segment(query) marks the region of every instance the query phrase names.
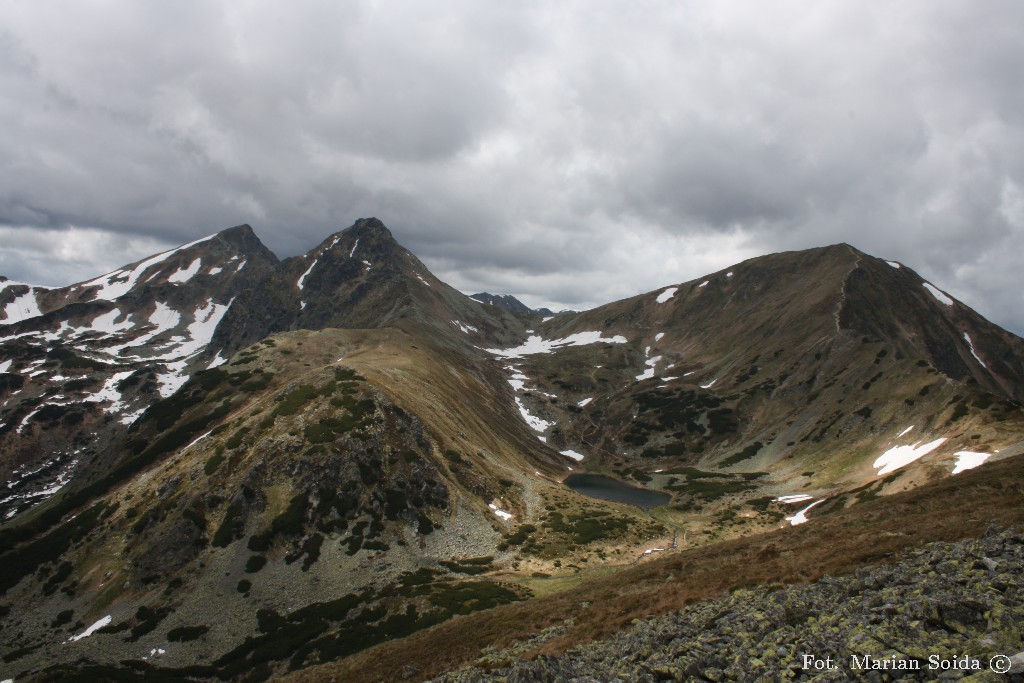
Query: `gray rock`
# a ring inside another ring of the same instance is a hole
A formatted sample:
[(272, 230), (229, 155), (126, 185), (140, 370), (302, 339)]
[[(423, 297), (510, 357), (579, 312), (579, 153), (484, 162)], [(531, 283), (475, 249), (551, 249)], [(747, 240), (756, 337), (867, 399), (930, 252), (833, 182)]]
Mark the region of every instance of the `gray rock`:
[[(850, 654), (910, 657), (925, 660), (934, 653), (966, 653), (987, 665), (989, 658), (1021, 645), (1019, 624), (1024, 622), (1024, 539), (1011, 530), (953, 544), (933, 544), (911, 552), (895, 565), (859, 569), (853, 576), (830, 577), (809, 585), (739, 591), (718, 599), (692, 605), (679, 612), (635, 621), (629, 628), (604, 641), (584, 644), (556, 657), (522, 658), (531, 648), (530, 642), (487, 654), (491, 662), (508, 662), (500, 669), (469, 668), (443, 675), (438, 682), (503, 681), (515, 682), (704, 680), (719, 681), (792, 680), (796, 681), (895, 680), (967, 680), (978, 683), (1005, 679), (988, 671), (911, 672), (907, 677), (883, 677), (879, 671), (850, 671)], [(835, 669), (803, 668), (803, 655), (830, 660)], [(999, 573), (980, 570), (976, 565), (993, 556), (999, 556)], [(1013, 673), (1024, 673), (1024, 651), (1012, 657)]]

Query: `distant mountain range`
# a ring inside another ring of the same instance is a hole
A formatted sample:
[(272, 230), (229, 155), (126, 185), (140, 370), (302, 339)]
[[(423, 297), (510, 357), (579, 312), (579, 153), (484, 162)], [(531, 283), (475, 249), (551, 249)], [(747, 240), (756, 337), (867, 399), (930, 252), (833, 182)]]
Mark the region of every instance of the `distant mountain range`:
[[(44, 288), (0, 280), (0, 514), (1, 674), (21, 681), (117, 677), (121, 680), (262, 680), (343, 661), (380, 642), (398, 643), (453, 617), (556, 593), (567, 584), (735, 538), (842, 517), (868, 501), (936, 485), (969, 468), (1014, 457), (1024, 450), (1024, 340), (992, 324), (905, 265), (872, 257), (846, 244), (758, 257), (712, 274), (582, 312), (534, 311), (510, 295), (464, 295), (439, 280), (372, 217), (330, 236), (308, 253), (279, 261), (247, 226), (235, 227), (67, 288)], [(671, 497), (649, 514), (638, 507), (582, 495), (564, 480), (585, 471)]]
[(512, 312), (539, 315), (543, 317), (552, 317), (556, 315), (563, 315), (577, 312), (570, 310), (563, 310), (556, 313), (547, 308), (531, 309), (513, 296), (509, 295), (496, 295), (485, 292), (471, 295), (471, 298), (477, 301), (498, 307)]

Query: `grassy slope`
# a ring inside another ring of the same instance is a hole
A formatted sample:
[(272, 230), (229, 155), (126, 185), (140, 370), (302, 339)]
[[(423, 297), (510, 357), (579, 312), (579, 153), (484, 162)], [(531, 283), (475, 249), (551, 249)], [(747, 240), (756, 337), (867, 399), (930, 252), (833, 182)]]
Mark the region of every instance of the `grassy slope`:
[[(550, 529), (535, 534), (547, 554), (584, 564), (594, 552), (616, 555), (619, 562), (631, 560), (635, 546), (659, 531), (639, 510), (601, 503), (574, 494), (557, 483), (562, 470), (553, 452), (531, 436), (506, 395), (510, 387), (481, 354), (395, 329), (298, 331), (284, 334), (247, 349), (147, 418), (134, 436), (143, 452), (126, 461), (125, 477), (108, 482), (82, 528), (65, 523), (37, 542), (12, 550), (0, 580), (12, 605), (11, 622), (21, 626), (0, 636), (0, 651), (40, 646), (18, 660), (18, 666), (37, 667), (58, 663), (67, 651), (48, 624), (68, 608), (86, 623), (112, 611), (119, 622), (139, 606), (173, 612), (149, 637), (158, 640), (176, 626), (209, 626), (212, 611), (223, 616), (199, 642), (175, 646), (177, 663), (206, 664), (255, 632), (257, 607), (293, 608), (396, 581), (401, 570), (444, 569), (438, 559), (495, 554), (498, 576), (451, 576), (464, 582), (516, 581), (528, 588), (533, 570), (549, 568), (551, 558), (519, 557), (519, 546), (497, 553), (494, 547), (521, 522), (542, 522), (545, 507), (615, 522), (626, 528), (584, 541), (570, 539), (572, 530)], [(426, 537), (402, 518), (381, 520), (386, 529), (353, 558), (338, 549), (359, 535), (352, 529), (381, 516), (369, 497), (387, 502), (408, 485), (418, 490), (427, 484), (423, 514), (442, 526)], [(350, 411), (332, 407), (350, 383), (356, 404), (379, 392), (378, 409), (359, 418), (360, 425), (333, 436), (323, 431), (324, 416), (345, 417)], [(105, 664), (136, 655), (134, 646), (120, 642), (121, 636), (98, 636), (87, 645), (103, 645), (92, 655)], [(355, 511), (339, 530), (330, 507), (322, 505), (325, 490), (339, 492)], [(513, 524), (502, 523), (487, 507), (493, 499), (516, 516)], [(324, 550), (291, 562), (315, 533)], [(56, 564), (66, 562), (67, 574), (39, 590)], [(287, 517), (289, 529), (248, 547)], [(338, 366), (360, 374), (357, 381), (335, 381)], [(448, 505), (439, 504), (437, 481), (444, 482)], [(366, 470), (383, 473), (379, 481), (366, 481)], [(387, 569), (372, 569), (370, 563), (387, 561)], [(349, 432), (365, 434), (366, 439), (346, 437)], [(254, 557), (267, 563), (249, 568)], [(235, 589), (243, 579), (250, 589)]]
[[(684, 499), (667, 511), (668, 520), (713, 540), (757, 530), (773, 520), (751, 504), (783, 493), (807, 493), (819, 498), (872, 486), (871, 493), (893, 493), (949, 476), (957, 450), (1009, 454), (1020, 452), (1024, 426), (1024, 409), (1014, 398), (1020, 383), (1019, 358), (1024, 358), (1024, 341), (995, 327), (962, 305), (941, 305), (909, 268), (898, 269), (842, 244), (827, 248), (760, 257), (676, 287), (674, 296), (659, 304), (657, 291), (544, 323), (537, 329), (548, 339), (588, 330), (626, 337), (626, 344), (593, 344), (529, 356), (513, 362), (528, 379), (523, 400), (534, 414), (557, 423), (547, 434), (549, 445), (585, 452), (584, 468), (662, 487), (672, 483), (650, 473), (685, 465), (716, 472), (769, 472), (746, 491), (705, 501), (694, 515)], [(890, 476), (880, 477), (872, 462), (891, 447), (946, 438), (937, 451)], [(635, 380), (651, 357), (660, 357), (654, 379)], [(963, 335), (969, 331), (987, 364), (972, 357)]]
[(798, 526), (678, 553), (630, 568), (554, 596), (511, 605), (457, 619), (402, 640), (374, 648), (342, 661), (295, 674), (290, 681), (346, 680), (351, 681), (395, 680), (401, 677), (405, 666), (416, 667), (419, 680), (473, 661), (485, 646), (502, 646), (532, 637), (546, 627), (573, 617), (574, 625), (560, 638), (544, 645), (543, 652), (555, 653), (620, 630), (633, 619), (683, 608), (688, 602), (710, 598), (739, 587), (761, 584), (808, 582), (827, 574), (841, 574), (863, 566), (890, 560), (903, 550), (937, 540), (947, 541), (979, 536), (991, 525), (1006, 526), (1024, 523), (1024, 457), (1013, 457), (918, 489), (876, 500)]

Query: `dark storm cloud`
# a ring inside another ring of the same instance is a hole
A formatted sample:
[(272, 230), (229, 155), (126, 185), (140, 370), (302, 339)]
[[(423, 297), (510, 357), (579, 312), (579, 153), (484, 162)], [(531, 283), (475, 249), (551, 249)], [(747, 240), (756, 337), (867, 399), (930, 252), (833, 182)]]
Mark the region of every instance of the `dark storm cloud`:
[(249, 222), (279, 256), (300, 253), (360, 216), (377, 215), (442, 278), (463, 289), (511, 292), (536, 305), (585, 307), (695, 277), (756, 254), (846, 241), (870, 253), (902, 261), (1018, 334), (1024, 330), (1024, 302), (1016, 255), (1024, 252), (1024, 8), (1013, 2), (970, 3), (920, 0), (883, 8), (854, 2), (605, 3), (379, 2), (218, 3), (188, 0), (174, 3), (6, 3), (0, 7), (0, 218), (0, 272), (19, 279), (59, 285), (237, 223)]

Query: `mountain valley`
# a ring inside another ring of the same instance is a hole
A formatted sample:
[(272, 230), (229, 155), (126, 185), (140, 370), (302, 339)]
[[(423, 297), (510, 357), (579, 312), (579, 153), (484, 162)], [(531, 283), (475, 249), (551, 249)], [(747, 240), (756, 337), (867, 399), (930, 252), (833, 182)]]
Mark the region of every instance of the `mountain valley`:
[[(468, 296), (441, 282), (376, 219), (361, 219), (303, 255), (279, 261), (246, 225), (233, 228), (77, 285), (53, 289), (0, 281), (0, 509), (0, 680), (263, 680), (289, 675), (301, 680), (414, 680), (433, 676), (561, 624), (562, 635), (521, 651), (536, 654), (610, 635), (632, 619), (667, 612), (743, 585), (803, 582), (877, 562), (926, 542), (979, 536), (991, 525), (1021, 525), (1020, 453), (1024, 452), (1024, 340), (994, 325), (902, 264), (875, 258), (845, 244), (758, 257), (713, 274), (582, 312), (535, 312), (510, 297)], [(651, 509), (579, 494), (570, 475), (595, 474), (671, 498)], [(940, 518), (942, 502), (957, 501), (964, 524)], [(698, 590), (690, 576), (701, 561), (716, 571)], [(804, 570), (776, 559), (805, 555)], [(576, 607), (600, 602), (590, 618)]]

